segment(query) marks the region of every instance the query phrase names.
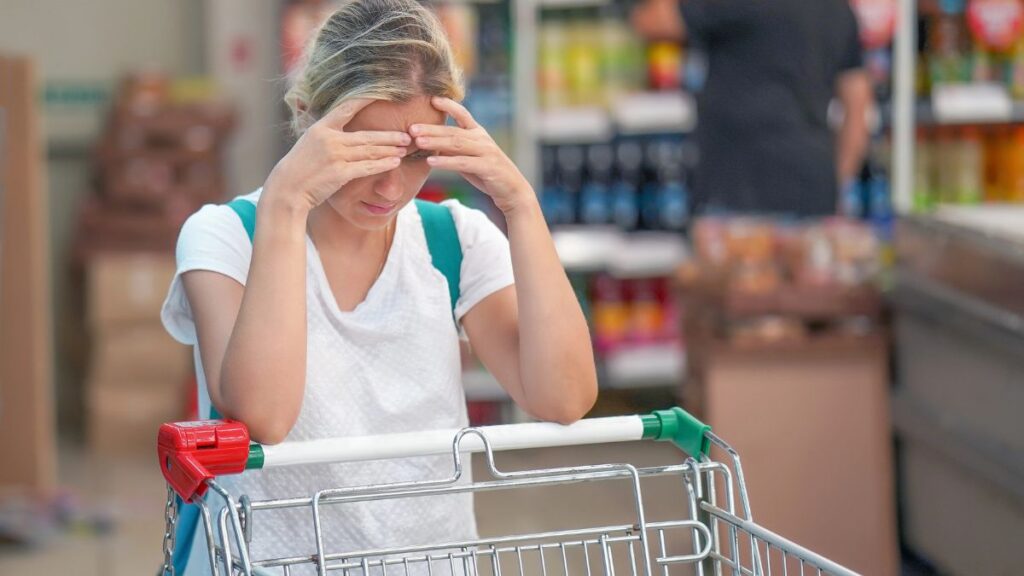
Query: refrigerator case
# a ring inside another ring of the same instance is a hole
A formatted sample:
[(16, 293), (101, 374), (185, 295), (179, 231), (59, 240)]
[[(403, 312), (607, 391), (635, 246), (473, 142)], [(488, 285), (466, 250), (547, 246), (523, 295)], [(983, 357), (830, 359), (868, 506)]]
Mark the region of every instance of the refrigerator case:
[(908, 217), (900, 221), (897, 236), (898, 273), (893, 298), (896, 328), (898, 384), (894, 391), (893, 414), (898, 439), (903, 536), (907, 544), (948, 574), (1011, 574), (1019, 571), (1019, 543), (1024, 537), (1024, 418), (1019, 417), (1024, 401), (1024, 207), (997, 206), (944, 209), (933, 215)]

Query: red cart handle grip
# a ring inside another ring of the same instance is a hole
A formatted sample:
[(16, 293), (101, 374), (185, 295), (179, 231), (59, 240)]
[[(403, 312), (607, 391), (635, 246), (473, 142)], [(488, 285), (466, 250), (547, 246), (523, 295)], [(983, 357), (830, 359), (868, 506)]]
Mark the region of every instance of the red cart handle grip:
[(238, 421), (205, 420), (162, 424), (159, 430), (157, 449), (162, 473), (168, 483), (185, 502), (194, 502), (204, 495), (207, 489), (206, 481), (220, 475), (236, 474), (244, 471), (249, 457), (250, 439), (246, 426)]

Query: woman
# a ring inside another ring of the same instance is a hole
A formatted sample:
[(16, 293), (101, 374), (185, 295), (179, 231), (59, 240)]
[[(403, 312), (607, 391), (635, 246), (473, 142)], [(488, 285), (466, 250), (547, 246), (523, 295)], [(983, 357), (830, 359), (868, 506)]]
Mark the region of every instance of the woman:
[[(272, 171), (261, 190), (242, 198), (257, 204), (252, 243), (238, 215), (229, 206), (205, 206), (182, 229), (177, 250), (178, 270), (163, 311), (164, 326), (180, 341), (194, 345), (202, 411), (246, 422), (253, 439), (263, 443), (460, 427), (468, 424), (460, 376), (459, 333), (523, 411), (544, 420), (568, 424), (584, 416), (596, 399), (596, 379), (587, 325), (554, 249), (533, 189), (506, 155), (458, 102), (463, 93), (449, 44), (435, 16), (414, 0), (350, 0), (328, 19), (310, 47), (306, 67), (287, 96), (298, 141)], [(327, 548), (334, 551), (471, 539), (476, 536), (470, 495), (410, 500), (373, 502), (326, 507), (323, 520)], [(481, 212), (448, 202), (462, 254), (458, 299), (452, 309), (446, 279), (433, 267), (419, 211), (412, 202), (432, 168), (455, 170), (491, 198), (507, 220), (508, 239)], [(450, 477), (452, 468), (450, 456), (409, 461), (279, 469), (224, 478), (229, 490), (258, 498), (308, 495), (327, 487)], [(254, 524), (253, 559), (313, 554), (312, 522), (308, 512), (264, 513)], [(208, 570), (202, 534), (192, 539), (188, 571)]]

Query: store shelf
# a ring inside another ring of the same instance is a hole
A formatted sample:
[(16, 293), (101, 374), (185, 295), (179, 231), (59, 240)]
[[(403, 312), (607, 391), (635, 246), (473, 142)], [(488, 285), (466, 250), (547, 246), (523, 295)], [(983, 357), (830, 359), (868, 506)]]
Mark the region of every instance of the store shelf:
[[(599, 387), (603, 389), (632, 389), (655, 388), (679, 385), (684, 377), (686, 369), (686, 355), (677, 342), (676, 343), (654, 344), (622, 349), (610, 354), (601, 364)], [(467, 401), (474, 402), (511, 402), (510, 397), (493, 376), (481, 367), (463, 372), (463, 385)]]
[(678, 386), (684, 379), (686, 368), (686, 354), (677, 342), (676, 343), (655, 344), (623, 349), (609, 355), (604, 362), (604, 377), (601, 383), (602, 387), (610, 389), (634, 389), (655, 387)]
[(613, 133), (613, 129), (610, 115), (603, 108), (593, 107), (579, 108), (560, 108), (542, 111), (538, 114), (536, 126), (538, 139), (545, 144), (584, 143), (604, 142), (610, 139)]
[(614, 135), (638, 136), (642, 135), (681, 134), (692, 132), (696, 126), (697, 118), (695, 99), (689, 93), (674, 92), (644, 92), (622, 97), (609, 110), (601, 107), (556, 108), (540, 111), (536, 118), (537, 137), (542, 144), (583, 144), (609, 141)]
[(648, 92), (631, 95), (621, 99), (613, 106), (612, 115), (617, 131), (623, 135), (672, 134), (692, 132), (696, 126), (697, 118), (695, 99), (690, 94), (678, 91), (670, 92)]
[[(928, 101), (919, 101), (915, 106), (916, 125), (924, 127), (935, 126), (954, 126), (991, 125), (1024, 124), (1024, 101), (1013, 101), (1008, 114), (994, 114), (987, 112), (974, 115), (962, 115), (955, 120), (942, 118), (936, 115), (933, 105)], [(882, 106), (882, 122), (884, 127), (892, 128), (892, 106), (887, 103)]]
[(627, 278), (659, 277), (672, 275), (679, 266), (688, 258), (689, 252), (681, 234), (670, 232), (644, 232), (626, 233), (614, 227), (578, 226), (555, 229), (552, 235), (560, 258), (568, 273), (579, 273), (608, 272), (618, 277)]
[(495, 378), (489, 372), (482, 368), (475, 368), (464, 372), (462, 379), (467, 401), (494, 401), (498, 402), (510, 400), (508, 393), (504, 390)]
[(609, 4), (611, 0), (535, 0), (536, 5), (542, 9), (554, 9), (577, 8), (583, 8), (588, 7), (601, 6)]

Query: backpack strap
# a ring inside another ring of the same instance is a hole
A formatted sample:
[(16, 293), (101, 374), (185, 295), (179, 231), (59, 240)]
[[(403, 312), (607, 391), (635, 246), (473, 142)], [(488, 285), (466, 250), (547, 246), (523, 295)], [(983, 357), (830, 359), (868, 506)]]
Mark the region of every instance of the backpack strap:
[(236, 198), (226, 204), (230, 208), (237, 214), (241, 221), (250, 241), (253, 242), (256, 219), (256, 204), (242, 198)]
[(416, 198), (415, 203), (422, 221), (427, 244), (434, 267), (447, 279), (451, 308), (454, 320), (455, 309), (460, 293), (461, 266), (463, 257), (462, 250), (454, 220), (450, 210), (445, 206)]

